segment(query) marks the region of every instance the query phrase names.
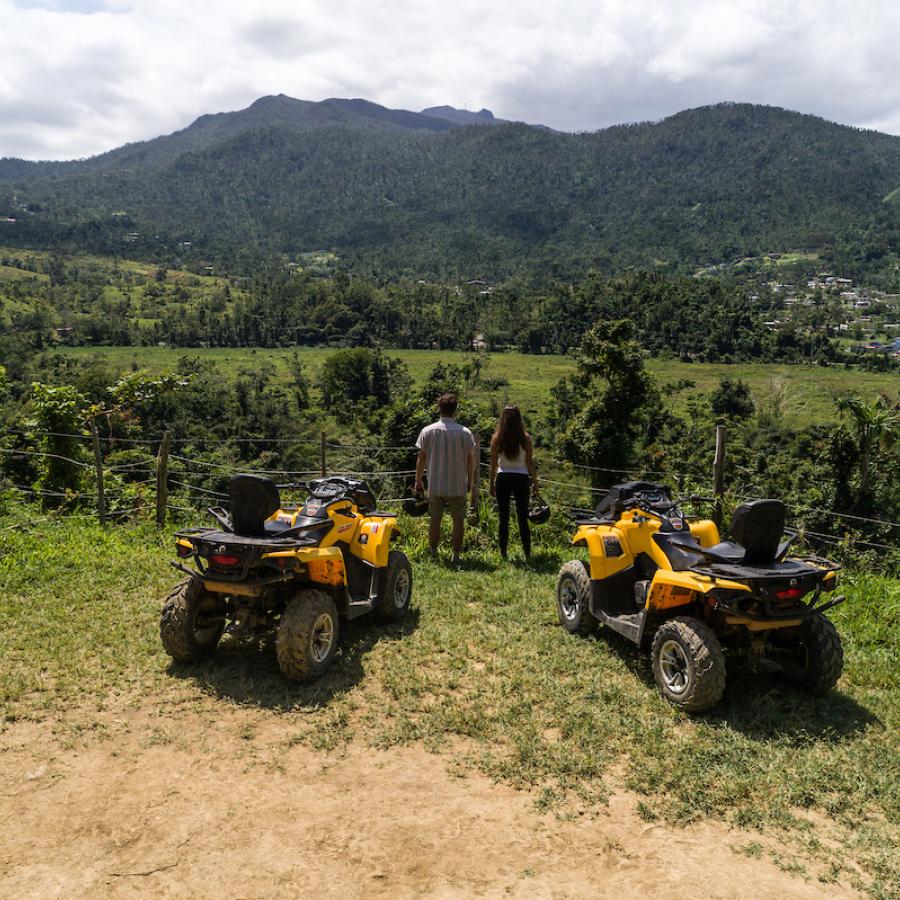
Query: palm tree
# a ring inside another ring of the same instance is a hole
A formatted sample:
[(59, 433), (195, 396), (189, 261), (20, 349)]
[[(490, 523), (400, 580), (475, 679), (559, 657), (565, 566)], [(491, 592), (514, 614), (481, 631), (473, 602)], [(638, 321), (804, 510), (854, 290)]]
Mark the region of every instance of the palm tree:
[(873, 402), (867, 403), (857, 396), (851, 395), (837, 400), (837, 407), (842, 415), (847, 415), (852, 426), (859, 453), (860, 479), (860, 492), (865, 494), (869, 491), (870, 468), (875, 451), (879, 449), (887, 449), (893, 442), (900, 430), (900, 414), (897, 403), (891, 400), (883, 393)]

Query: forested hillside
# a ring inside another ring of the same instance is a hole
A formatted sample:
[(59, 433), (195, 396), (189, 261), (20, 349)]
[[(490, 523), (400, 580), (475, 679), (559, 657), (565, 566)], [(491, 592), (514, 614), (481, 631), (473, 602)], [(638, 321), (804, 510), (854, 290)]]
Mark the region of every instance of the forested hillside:
[(34, 164), (16, 160), (0, 160), (0, 216), (16, 220), (2, 225), (4, 244), (137, 255), (164, 262), (182, 254), (236, 266), (249, 255), (297, 254), (320, 249), (332, 250), (356, 266), (398, 275), (502, 278), (518, 272), (534, 277), (576, 277), (594, 268), (609, 273), (632, 266), (678, 272), (773, 250), (812, 248), (851, 277), (869, 276), (885, 286), (897, 284), (900, 221), (900, 138), (852, 129), (775, 108), (731, 103), (687, 111), (658, 123), (616, 127), (590, 134), (565, 134), (519, 123), (469, 128), (436, 116), (387, 109), (364, 101), (306, 102), (271, 96), (238, 113), (205, 116), (181, 132), (79, 162)]

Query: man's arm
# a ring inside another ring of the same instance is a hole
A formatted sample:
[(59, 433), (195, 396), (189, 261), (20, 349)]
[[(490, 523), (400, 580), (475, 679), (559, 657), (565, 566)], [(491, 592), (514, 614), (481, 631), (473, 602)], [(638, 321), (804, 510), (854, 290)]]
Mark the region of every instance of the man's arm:
[(415, 490), (417, 494), (424, 494), (424, 483), (423, 479), (427, 460), (427, 455), (425, 449), (423, 448), (419, 450), (416, 463), (416, 473)]
[(474, 489), (475, 481), (475, 468), (477, 464), (476, 457), (476, 450), (474, 444), (466, 455), (468, 494)]

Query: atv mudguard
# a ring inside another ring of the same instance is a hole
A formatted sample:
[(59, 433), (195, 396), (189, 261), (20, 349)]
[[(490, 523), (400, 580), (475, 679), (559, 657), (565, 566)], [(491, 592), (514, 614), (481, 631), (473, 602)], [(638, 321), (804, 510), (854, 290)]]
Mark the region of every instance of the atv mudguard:
[(351, 553), (370, 565), (380, 568), (387, 566), (390, 549), (390, 544), (398, 528), (396, 520), (393, 516), (367, 516), (362, 521), (350, 545)]
[(590, 576), (592, 580), (602, 580), (617, 574), (632, 566), (635, 557), (631, 554), (623, 531), (611, 525), (592, 525), (580, 525), (572, 538), (573, 544), (587, 547), (590, 561)]
[(722, 579), (716, 579), (686, 571), (669, 571), (660, 569), (656, 571), (647, 596), (646, 609), (666, 610), (690, 604), (696, 601), (698, 596), (704, 596), (714, 588), (750, 592), (750, 586), (739, 582)]

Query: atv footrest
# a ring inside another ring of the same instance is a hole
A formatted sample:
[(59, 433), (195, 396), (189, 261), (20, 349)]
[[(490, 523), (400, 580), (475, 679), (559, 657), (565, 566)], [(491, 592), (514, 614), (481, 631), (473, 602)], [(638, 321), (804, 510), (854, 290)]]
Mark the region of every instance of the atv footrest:
[(646, 615), (646, 610), (633, 614), (609, 615), (601, 611), (599, 615), (600, 622), (636, 644), (640, 644)]
[(371, 612), (374, 607), (374, 603), (372, 599), (352, 599), (347, 605), (346, 615), (349, 620), (365, 614)]

